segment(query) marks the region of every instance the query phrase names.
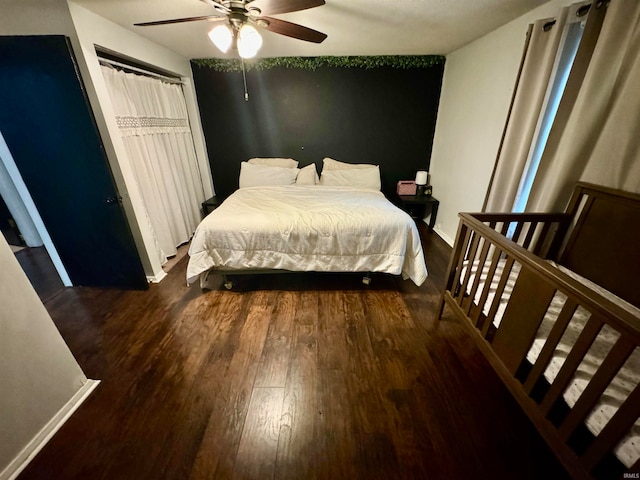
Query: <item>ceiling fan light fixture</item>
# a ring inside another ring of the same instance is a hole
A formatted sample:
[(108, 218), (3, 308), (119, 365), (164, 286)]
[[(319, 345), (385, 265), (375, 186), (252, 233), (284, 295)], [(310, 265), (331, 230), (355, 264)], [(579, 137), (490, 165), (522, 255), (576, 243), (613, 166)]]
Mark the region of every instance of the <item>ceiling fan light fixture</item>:
[(227, 25), (218, 25), (211, 30), (208, 35), (213, 44), (223, 53), (227, 52), (231, 46), (233, 41), (233, 34), (231, 28)]
[(241, 27), (238, 33), (237, 44), (239, 55), (243, 58), (251, 58), (255, 57), (263, 42), (262, 38), (256, 28), (249, 24), (245, 23)]

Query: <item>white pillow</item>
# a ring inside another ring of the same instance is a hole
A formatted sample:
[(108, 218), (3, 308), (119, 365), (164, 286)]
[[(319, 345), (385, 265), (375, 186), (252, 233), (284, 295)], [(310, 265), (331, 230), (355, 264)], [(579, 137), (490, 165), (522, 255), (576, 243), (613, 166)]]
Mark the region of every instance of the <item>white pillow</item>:
[(358, 188), (362, 188), (380, 190), (381, 188), (380, 174), (378, 166), (368, 166), (368, 168), (357, 168), (351, 169), (327, 170), (323, 169), (319, 184), (329, 186), (346, 186)]
[(289, 168), (261, 165), (256, 165), (246, 162), (242, 162), (241, 167), (239, 181), (239, 188), (244, 188), (258, 186), (287, 185), (294, 184), (299, 171), (297, 168)]
[(319, 180), (315, 164), (313, 163), (302, 168), (299, 172), (296, 180), (296, 184), (301, 185), (315, 185), (319, 183)]
[(369, 164), (353, 164), (342, 162), (329, 158), (323, 158), (323, 170), (332, 170), (355, 169), (365, 169), (371, 167), (375, 167), (375, 165)]
[(291, 168), (297, 168), (299, 162), (293, 159), (289, 158), (253, 158), (247, 161), (255, 165), (264, 165), (280, 167)]

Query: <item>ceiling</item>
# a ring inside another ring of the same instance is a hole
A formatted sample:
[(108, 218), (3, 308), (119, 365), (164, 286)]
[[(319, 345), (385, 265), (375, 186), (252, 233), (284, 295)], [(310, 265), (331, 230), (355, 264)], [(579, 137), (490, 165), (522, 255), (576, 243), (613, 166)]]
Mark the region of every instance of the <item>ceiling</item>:
[[(281, 19), (300, 24), (327, 34), (328, 38), (321, 44), (308, 43), (262, 30), (264, 43), (259, 53), (259, 57), (298, 56), (447, 54), (548, 1), (544, 0), (326, 0), (326, 5), (302, 11), (273, 16)], [(188, 58), (225, 57), (209, 41), (207, 33), (215, 24), (205, 21), (146, 27), (134, 27), (133, 23), (213, 14), (213, 8), (200, 0), (72, 0), (91, 11), (174, 51)]]

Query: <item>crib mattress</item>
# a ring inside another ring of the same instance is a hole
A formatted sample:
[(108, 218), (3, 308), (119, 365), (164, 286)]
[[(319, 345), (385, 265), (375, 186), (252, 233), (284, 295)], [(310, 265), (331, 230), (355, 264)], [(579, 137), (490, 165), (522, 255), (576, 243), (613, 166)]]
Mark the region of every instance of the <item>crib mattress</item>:
[[(585, 424), (594, 436), (599, 434), (640, 380), (640, 348), (636, 348), (633, 353), (612, 381), (586, 419)], [(569, 385), (563, 394), (564, 399), (571, 408), (575, 404), (607, 354), (620, 335), (609, 326), (605, 325), (581, 363)], [(579, 306), (555, 350), (552, 359), (543, 374), (550, 383), (555, 379), (573, 345), (590, 317), (590, 313)], [(536, 335), (535, 339), (526, 357), (531, 364), (535, 363), (543, 347), (552, 327), (567, 299), (561, 292), (556, 292)], [(627, 467), (631, 467), (640, 457), (640, 421), (639, 419), (614, 451), (619, 460)], [(614, 295), (573, 272), (551, 262), (555, 266), (587, 287), (596, 290), (640, 318), (640, 310)], [(493, 323), (498, 328), (519, 273), (521, 264), (514, 263), (499, 304)], [(483, 313), (487, 315), (496, 293), (499, 280), (507, 262), (503, 259), (498, 264), (490, 285), (489, 296), (483, 307)], [(478, 305), (488, 274), (489, 266), (487, 261), (481, 273), (480, 282), (473, 301)], [(469, 295), (478, 270), (477, 260), (471, 269), (467, 290)], [(462, 279), (466, 273), (467, 266), (463, 268)]]

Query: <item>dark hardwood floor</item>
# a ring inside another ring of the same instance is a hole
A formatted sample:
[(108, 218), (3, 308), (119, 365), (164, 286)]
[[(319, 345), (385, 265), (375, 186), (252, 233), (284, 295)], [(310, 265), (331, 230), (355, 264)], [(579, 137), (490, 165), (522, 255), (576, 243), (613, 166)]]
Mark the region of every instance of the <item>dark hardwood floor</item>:
[(430, 277), (422, 287), (384, 275), (374, 275), (371, 287), (363, 286), (358, 275), (296, 274), (238, 277), (234, 292), (221, 289), (205, 292), (185, 285), (186, 257), (171, 271), (166, 279), (145, 292), (69, 287), (45, 304), (86, 375), (103, 382), (18, 478), (22, 479), (457, 479), (462, 478), (507, 479), (564, 478), (562, 469), (452, 313), (439, 322), (435, 317), (450, 249), (436, 234), (421, 230)]
[(64, 288), (64, 286), (45, 247), (25, 248), (15, 253), (16, 258), (24, 271), (41, 300), (45, 302)]

